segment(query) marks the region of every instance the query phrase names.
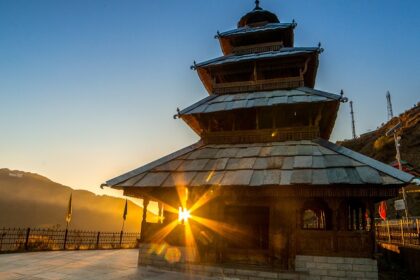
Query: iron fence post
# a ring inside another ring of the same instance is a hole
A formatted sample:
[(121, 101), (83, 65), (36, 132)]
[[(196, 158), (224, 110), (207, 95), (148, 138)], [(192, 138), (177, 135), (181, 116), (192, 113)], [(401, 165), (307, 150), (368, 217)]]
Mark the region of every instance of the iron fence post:
[(403, 223), (402, 218), (400, 221), (401, 235), (401, 239), (403, 246), (405, 243), (404, 234)]
[(391, 243), (391, 237), (390, 232), (389, 223), (390, 222), (386, 221), (387, 228), (388, 238), (389, 243)]
[[(133, 233), (131, 232), (104, 232), (96, 231), (88, 232), (89, 234), (75, 230), (43, 229), (45, 228), (28, 228), (0, 228), (0, 252), (6, 251), (23, 251), (56, 250), (56, 249), (67, 250), (67, 245), (70, 241), (70, 245), (69, 249), (77, 248), (82, 249), (119, 248), (138, 248), (140, 232)], [(35, 236), (37, 240), (34, 240)], [(407, 244), (407, 239), (405, 243)]]
[(98, 230), (96, 241), (96, 249), (99, 249), (100, 233)]
[(25, 251), (29, 250), (28, 249), (29, 240), (30, 232), (30, 228), (28, 227), (26, 232), (25, 247)]
[(67, 237), (68, 233), (68, 229), (66, 227), (64, 239), (63, 249), (66, 250)]

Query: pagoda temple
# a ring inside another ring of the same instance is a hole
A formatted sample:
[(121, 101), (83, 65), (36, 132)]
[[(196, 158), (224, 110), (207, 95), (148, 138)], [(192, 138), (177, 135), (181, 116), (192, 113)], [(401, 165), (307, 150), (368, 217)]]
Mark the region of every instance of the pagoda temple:
[[(345, 96), (314, 89), (320, 53), (324, 52), (320, 45), (313, 47), (294, 47), (295, 22), (282, 23), (277, 15), (261, 8), (257, 0), (255, 8), (240, 19), (236, 29), (217, 33), (215, 37), (219, 40), (223, 55), (217, 58), (194, 64), (191, 69), (196, 70), (209, 96), (179, 112), (174, 116), (186, 122), (201, 138), (199, 142), (108, 181), (106, 186), (124, 191), (124, 195), (143, 199), (144, 203), (141, 231), (139, 265), (154, 265), (180, 268), (182, 264), (203, 264), (223, 267), (236, 266), (265, 268), (270, 271), (301, 271), (313, 276), (318, 274), (311, 269), (319, 262), (332, 263), (351, 263), (357, 260), (375, 275), (376, 262), (373, 258), (375, 253), (374, 208), (375, 203), (398, 195), (399, 189), (411, 181), (413, 176), (353, 151), (329, 142), (340, 104), (347, 101)], [(347, 270), (343, 268), (344, 277), (351, 277), (352, 265)]]

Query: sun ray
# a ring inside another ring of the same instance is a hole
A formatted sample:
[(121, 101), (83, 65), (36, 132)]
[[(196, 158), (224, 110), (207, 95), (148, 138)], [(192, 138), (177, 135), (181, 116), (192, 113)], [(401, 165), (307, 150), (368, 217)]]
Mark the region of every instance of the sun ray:
[(159, 243), (164, 241), (165, 237), (171, 233), (175, 228), (178, 224), (178, 220), (174, 220), (164, 227), (156, 232), (151, 238), (150, 238), (153, 243)]
[(214, 187), (210, 187), (189, 209), (190, 213), (191, 213), (198, 209), (209, 202), (214, 199), (218, 196), (218, 192), (220, 188), (219, 186), (212, 186)]
[(182, 207), (185, 209), (187, 208), (188, 190), (184, 185), (177, 185), (176, 188), (177, 193)]
[(168, 211), (172, 213), (176, 214), (178, 213), (178, 209), (177, 209), (171, 205), (166, 203), (160, 199), (158, 199), (158, 198), (151, 195), (148, 195), (149, 200), (155, 201), (162, 204), (163, 205), (164, 205), (166, 211)]
[(192, 261), (196, 260), (196, 259), (198, 255), (197, 250), (197, 246), (194, 235), (192, 231), (190, 223), (187, 220), (185, 223), (185, 235), (186, 255), (186, 260)]
[(191, 219), (197, 222), (213, 231), (226, 238), (233, 241), (237, 241), (239, 237), (240, 238), (243, 237), (248, 237), (249, 235), (247, 232), (231, 226), (231, 225), (213, 220), (193, 215), (191, 215)]

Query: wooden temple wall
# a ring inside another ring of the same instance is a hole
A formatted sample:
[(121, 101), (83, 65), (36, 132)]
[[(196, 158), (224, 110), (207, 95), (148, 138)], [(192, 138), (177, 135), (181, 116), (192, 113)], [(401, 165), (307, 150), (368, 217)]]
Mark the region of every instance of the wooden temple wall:
[[(217, 192), (214, 197), (192, 214), (209, 220), (214, 224), (198, 223), (191, 218), (189, 224), (195, 238), (196, 249), (188, 253), (188, 262), (206, 264), (238, 264), (267, 266), (285, 270), (294, 270), (296, 266), (296, 256), (341, 257), (356, 258), (372, 258), (374, 253), (374, 236), (373, 219), (369, 230), (348, 230), (346, 209), (348, 201), (357, 201), (372, 213), (375, 201), (368, 197), (339, 197), (283, 195), (279, 197), (263, 191), (239, 191), (232, 189), (231, 191)], [(170, 233), (162, 237), (161, 233), (170, 223), (178, 218), (176, 213), (165, 212), (163, 223), (145, 223), (143, 244), (164, 244), (168, 248), (179, 248), (181, 256), (185, 257), (187, 247), (185, 241), (185, 225), (176, 224)], [(304, 229), (302, 215), (308, 201), (319, 201), (331, 211), (328, 222), (330, 227), (324, 229)], [(254, 231), (254, 236), (247, 236), (248, 228), (242, 233), (235, 221), (244, 221), (249, 224), (242, 225), (261, 227), (260, 232), (264, 230), (264, 224), (258, 226), (255, 221), (267, 214), (267, 231), (265, 240), (255, 241), (255, 232), (258, 240), (258, 230)], [(176, 208), (177, 194), (166, 194), (161, 198), (153, 196), (156, 201), (166, 202)], [(189, 207), (195, 203), (204, 195), (204, 190), (190, 193)], [(254, 242), (254, 246), (246, 246), (248, 242)]]

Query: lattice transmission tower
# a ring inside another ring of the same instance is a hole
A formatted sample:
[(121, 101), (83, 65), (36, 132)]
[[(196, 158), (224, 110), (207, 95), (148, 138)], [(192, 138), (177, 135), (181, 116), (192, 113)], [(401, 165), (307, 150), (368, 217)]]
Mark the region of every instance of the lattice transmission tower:
[(393, 112), (392, 108), (391, 95), (389, 91), (388, 90), (386, 96), (387, 102), (387, 106), (388, 116), (388, 120), (392, 119), (393, 117)]
[(348, 102), (350, 103), (351, 114), (352, 126), (352, 134), (354, 140), (356, 137), (355, 125), (355, 121), (353, 107), (353, 101)]

